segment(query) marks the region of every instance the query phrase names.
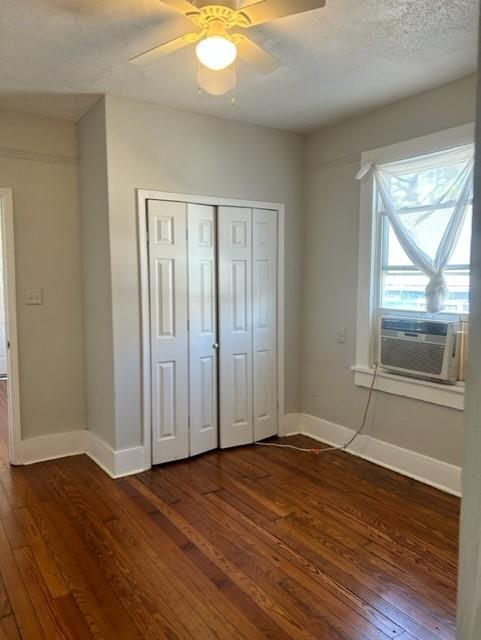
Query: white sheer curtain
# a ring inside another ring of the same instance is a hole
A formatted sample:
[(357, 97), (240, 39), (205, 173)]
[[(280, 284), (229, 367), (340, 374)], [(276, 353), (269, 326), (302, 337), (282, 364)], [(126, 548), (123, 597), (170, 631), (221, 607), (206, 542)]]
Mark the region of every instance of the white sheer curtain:
[(413, 264), (430, 278), (426, 289), (426, 306), (428, 312), (434, 313), (443, 310), (448, 291), (445, 276), (445, 269), (457, 245), (469, 205), (472, 199), (473, 185), (474, 145), (468, 145), (427, 155), (384, 165), (372, 165), (361, 170), (358, 175), (359, 180), (372, 168), (382, 206), (404, 251)]

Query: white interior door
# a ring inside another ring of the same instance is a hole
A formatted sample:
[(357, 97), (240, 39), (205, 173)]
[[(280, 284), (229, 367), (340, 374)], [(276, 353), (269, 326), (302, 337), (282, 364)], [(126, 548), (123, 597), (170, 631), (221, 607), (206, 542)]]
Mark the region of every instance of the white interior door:
[(151, 387), (152, 409), (152, 450), (153, 464), (189, 457), (188, 396), (189, 392), (188, 371), (188, 296), (186, 227), (187, 219), (187, 205), (183, 203), (151, 200), (148, 205), (151, 337)]
[(189, 204), (188, 211), (189, 314), (189, 340), (190, 348), (189, 361), (190, 395), (189, 399), (190, 411), (190, 455), (193, 456), (218, 447), (217, 398), (217, 339), (216, 246), (215, 208), (210, 206)]
[(256, 441), (278, 434), (277, 381), (277, 241), (278, 233), (277, 212), (273, 211), (254, 209), (253, 215), (253, 363), (254, 436)]
[(220, 207), (218, 211), (219, 306), (220, 366), (219, 386), (220, 408), (220, 443), (222, 448), (236, 446), (253, 442), (252, 354), (253, 350), (252, 321), (252, 209), (229, 207)]

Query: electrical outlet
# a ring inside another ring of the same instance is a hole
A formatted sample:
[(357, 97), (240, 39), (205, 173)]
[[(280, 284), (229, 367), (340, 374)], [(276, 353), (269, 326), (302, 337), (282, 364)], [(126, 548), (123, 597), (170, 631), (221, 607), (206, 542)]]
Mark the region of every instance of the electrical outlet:
[(340, 328), (337, 337), (337, 343), (342, 344), (344, 344), (346, 341), (346, 329), (342, 328)]
[(312, 387), (311, 392), (311, 396), (314, 398), (318, 398), (319, 394), (319, 384), (313, 384)]

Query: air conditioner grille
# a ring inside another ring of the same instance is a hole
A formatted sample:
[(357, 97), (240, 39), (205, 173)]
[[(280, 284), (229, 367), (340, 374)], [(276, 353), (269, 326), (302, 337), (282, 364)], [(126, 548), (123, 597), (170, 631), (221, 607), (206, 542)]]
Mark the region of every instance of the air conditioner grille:
[(389, 366), (420, 372), (425, 374), (440, 375), (442, 371), (444, 352), (445, 348), (443, 344), (435, 344), (417, 341), (395, 339), (387, 337), (382, 337), (382, 364)]

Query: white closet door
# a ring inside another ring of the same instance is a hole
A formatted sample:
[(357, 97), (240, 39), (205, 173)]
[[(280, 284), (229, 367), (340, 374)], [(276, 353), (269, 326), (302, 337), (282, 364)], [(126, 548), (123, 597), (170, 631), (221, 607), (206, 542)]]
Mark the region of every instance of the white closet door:
[(256, 441), (278, 434), (277, 385), (277, 239), (278, 235), (277, 224), (277, 212), (266, 210), (253, 210), (253, 349), (254, 353), (253, 370), (254, 435)]
[(151, 359), (153, 463), (157, 464), (188, 457), (189, 453), (188, 397), (188, 309), (186, 224), (187, 204), (150, 200), (148, 206), (151, 324)]
[(252, 338), (252, 210), (232, 207), (219, 207), (218, 214), (219, 304), (220, 354), (220, 370), (219, 383), (220, 405), (220, 443), (222, 448), (236, 446), (253, 442), (252, 360), (253, 345)]
[(190, 455), (193, 456), (218, 447), (217, 400), (217, 341), (216, 258), (215, 207), (188, 204), (189, 301), (189, 329), (190, 351), (189, 361), (190, 369)]

